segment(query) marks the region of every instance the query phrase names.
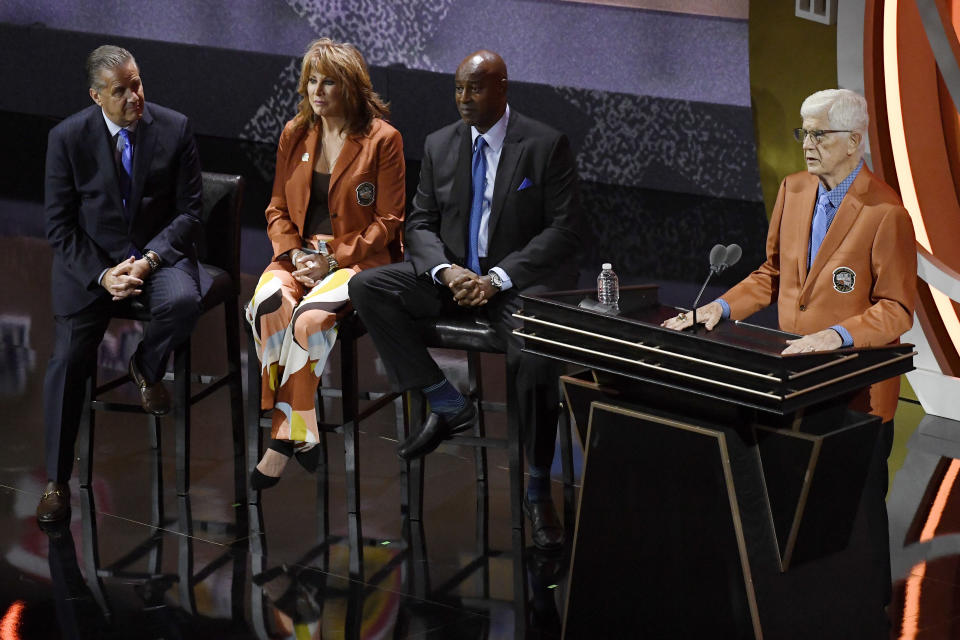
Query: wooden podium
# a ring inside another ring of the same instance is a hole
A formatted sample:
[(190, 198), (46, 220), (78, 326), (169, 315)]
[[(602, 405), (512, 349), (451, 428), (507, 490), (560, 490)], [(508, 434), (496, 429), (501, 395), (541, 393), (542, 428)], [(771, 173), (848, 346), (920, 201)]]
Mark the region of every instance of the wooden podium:
[[(655, 286), (623, 288), (619, 315), (579, 308), (586, 292), (567, 292), (524, 298), (521, 333), (527, 351), (587, 368), (584, 374), (562, 378), (566, 398), (586, 453), (564, 617), (565, 638), (756, 638), (873, 637), (883, 606), (878, 585), (864, 586), (872, 569), (866, 543), (850, 541), (862, 508), (864, 486), (880, 423), (879, 418), (846, 409), (851, 396), (867, 385), (912, 370), (912, 344), (788, 356), (780, 354), (791, 334), (739, 322), (723, 322), (712, 331), (676, 332), (659, 326), (678, 310), (658, 304)], [(861, 522), (857, 536), (869, 529)]]

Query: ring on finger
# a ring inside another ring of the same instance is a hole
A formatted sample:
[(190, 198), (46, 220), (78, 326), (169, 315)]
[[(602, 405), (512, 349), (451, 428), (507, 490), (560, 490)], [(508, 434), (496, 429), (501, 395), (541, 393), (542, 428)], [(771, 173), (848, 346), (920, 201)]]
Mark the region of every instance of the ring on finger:
[(681, 321), (684, 321), (686, 318), (686, 314), (684, 313), (680, 313), (677, 315), (677, 319)]

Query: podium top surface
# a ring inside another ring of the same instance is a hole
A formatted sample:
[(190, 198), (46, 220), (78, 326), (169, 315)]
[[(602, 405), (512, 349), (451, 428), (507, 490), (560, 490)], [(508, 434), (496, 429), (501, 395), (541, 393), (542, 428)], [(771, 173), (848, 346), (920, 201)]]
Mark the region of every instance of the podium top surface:
[(516, 332), (524, 339), (524, 349), (548, 357), (739, 404), (782, 413), (851, 392), (878, 381), (912, 370), (913, 344), (895, 344), (865, 348), (848, 348), (835, 351), (782, 355), (787, 340), (797, 335), (742, 322), (722, 322), (710, 332), (701, 325), (694, 331), (679, 332), (659, 326), (662, 321), (677, 314), (678, 309), (659, 304), (654, 284), (622, 288), (619, 313), (578, 306), (584, 299), (596, 305), (591, 291), (564, 291), (535, 296), (523, 296), (523, 310), (517, 314), (524, 326)]

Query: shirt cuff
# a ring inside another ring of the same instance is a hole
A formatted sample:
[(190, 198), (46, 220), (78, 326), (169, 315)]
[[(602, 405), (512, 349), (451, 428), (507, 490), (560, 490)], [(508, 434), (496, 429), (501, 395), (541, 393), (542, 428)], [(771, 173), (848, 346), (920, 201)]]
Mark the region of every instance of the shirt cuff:
[(432, 279), (439, 285), (443, 284), (437, 277), (437, 275), (441, 270), (452, 266), (452, 265), (448, 263), (443, 263), (438, 265), (430, 270), (430, 274)]
[(489, 270), (498, 274), (502, 281), (502, 286), (500, 287), (500, 291), (505, 291), (513, 287), (513, 283), (509, 276), (502, 268), (498, 267), (494, 267)]
[(722, 319), (726, 320), (730, 318), (731, 310), (729, 304), (721, 298), (715, 300), (722, 308)]
[(842, 339), (842, 343), (841, 348), (849, 347), (853, 346), (854, 341), (850, 333), (843, 326), (839, 325), (834, 325), (829, 328), (832, 329), (838, 333)]
[(101, 273), (98, 278), (97, 283), (100, 286), (102, 286), (102, 280), (105, 275), (110, 269), (111, 268), (105, 268)]

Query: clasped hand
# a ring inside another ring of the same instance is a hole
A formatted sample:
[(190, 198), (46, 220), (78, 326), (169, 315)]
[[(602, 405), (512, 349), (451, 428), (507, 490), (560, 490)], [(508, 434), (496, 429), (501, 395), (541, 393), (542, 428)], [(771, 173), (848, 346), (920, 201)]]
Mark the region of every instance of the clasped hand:
[(451, 265), (440, 273), (440, 280), (450, 289), (454, 299), (459, 306), (470, 307), (476, 307), (484, 305), (497, 293), (498, 289), (491, 284), (489, 276), (481, 276), (468, 269), (455, 265)]
[(312, 254), (304, 252), (300, 252), (295, 255), (293, 263), (296, 268), (291, 275), (299, 282), (303, 285), (311, 288), (321, 281), (329, 273), (329, 265), (324, 256), (317, 254)]
[(137, 259), (131, 256), (106, 272), (101, 280), (101, 285), (111, 296), (113, 301), (118, 301), (128, 297), (140, 295), (142, 291), (141, 287), (151, 272), (150, 264), (143, 258)]

